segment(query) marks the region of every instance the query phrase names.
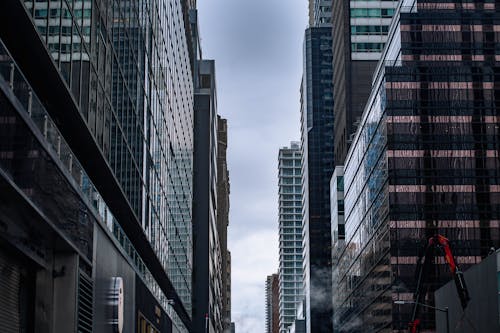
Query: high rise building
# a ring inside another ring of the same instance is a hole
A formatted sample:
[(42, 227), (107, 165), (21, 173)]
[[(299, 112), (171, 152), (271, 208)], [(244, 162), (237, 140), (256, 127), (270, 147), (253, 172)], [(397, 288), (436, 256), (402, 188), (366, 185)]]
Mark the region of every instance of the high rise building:
[(226, 273), (221, 269), (224, 265), (217, 218), (219, 201), (217, 196), (218, 168), (217, 163), (219, 142), (217, 137), (218, 131), (217, 102), (215, 72), (215, 62), (211, 60), (200, 60), (197, 67), (200, 80), (195, 88), (194, 107), (194, 137), (193, 232), (194, 253), (193, 260), (193, 331), (198, 332), (223, 332), (223, 277)]
[(266, 326), (265, 324), (266, 333), (279, 333), (279, 278), (278, 274), (274, 274), (267, 276), (266, 280), (265, 293), (265, 306), (266, 316), (265, 314)]
[[(482, 260), (491, 249), (500, 247), (499, 203), (500, 179), (500, 164), (498, 149), (500, 144), (499, 115), (500, 88), (498, 82), (500, 52), (496, 46), (500, 41), (500, 12), (494, 2), (479, 2), (408, 0), (399, 5), (390, 29), (388, 42), (374, 76), (373, 87), (359, 127), (346, 159), (344, 180), (345, 200), (345, 246), (339, 261), (339, 279), (334, 296), (336, 332), (406, 332), (413, 305), (396, 305), (393, 300), (412, 301), (416, 285), (415, 274), (417, 259), (429, 237), (439, 233), (448, 238), (457, 261), (464, 270)], [(429, 305), (434, 305), (433, 291), (452, 278), (445, 263), (438, 259), (431, 270), (429, 292), (426, 299)], [(434, 310), (421, 308), (421, 330), (435, 330)]]
[(222, 304), (223, 328), (229, 331), (231, 324), (231, 255), (227, 245), (227, 234), (229, 222), (229, 210), (230, 204), (229, 197), (230, 191), (229, 172), (227, 168), (227, 137), (228, 133), (227, 124), (227, 120), (218, 116), (217, 119), (217, 139), (218, 143), (217, 150), (217, 223), (219, 239), (221, 251), (222, 273)]
[(398, 5), (398, 0), (369, 1), (342, 0), (333, 2), (332, 18), (333, 26), (333, 65), (335, 132), (335, 151), (336, 165), (343, 165), (345, 158), (371, 89), (372, 76), (385, 44), (394, 9)]
[(299, 142), (291, 142), (289, 147), (284, 147), (279, 150), (278, 162), (279, 204), (279, 291), (280, 298), (279, 303), (279, 311), (280, 333), (286, 332), (288, 326), (292, 324), (296, 317), (296, 310), (303, 298), (302, 271), (302, 208), (301, 165), (301, 148)]
[(334, 124), (333, 113), (332, 68), (332, 48), (331, 27), (314, 27), (306, 29), (304, 41), (304, 68), (301, 92), (301, 136), (302, 158), (303, 254), (303, 283), (305, 298), (305, 314), (307, 326), (307, 332), (331, 332), (332, 326), (331, 281), (330, 188), (329, 184), (334, 168), (333, 129)]
[(309, 0), (309, 27), (325, 27), (330, 26), (331, 28), (332, 22), (332, 0)]
[[(193, 58), (196, 54), (188, 18), (193, 1), (163, 0), (154, 5), (149, 1), (104, 1), (100, 0), (54, 1), (43, 0), (27, 1), (14, 0), (0, 2), (0, 79), (0, 223), (3, 227), (0, 245), (0, 262), (9, 282), (0, 286), (9, 289), (13, 297), (0, 305), (0, 312), (13, 311), (8, 322), (2, 321), (0, 331), (19, 331), (18, 327), (33, 327), (60, 332), (102, 332), (117, 331), (119, 322), (128, 330), (143, 332), (187, 332), (191, 331), (192, 279), (192, 241), (191, 226), (193, 139)], [(109, 301), (110, 295), (123, 303), (123, 308)]]

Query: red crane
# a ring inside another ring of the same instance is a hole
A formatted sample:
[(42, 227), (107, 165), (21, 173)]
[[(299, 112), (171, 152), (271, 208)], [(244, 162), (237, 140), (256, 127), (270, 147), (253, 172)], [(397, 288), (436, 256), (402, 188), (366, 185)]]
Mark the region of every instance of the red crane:
[(438, 249), (444, 257), (448, 265), (453, 276), (463, 310), (465, 309), (470, 299), (468, 291), (463, 274), (455, 260), (450, 247), (448, 239), (442, 235), (436, 234), (428, 240), (425, 250), (424, 255), (420, 257), (417, 263), (417, 271), (418, 277), (416, 290), (414, 294), (414, 306), (411, 321), (409, 325), (409, 333), (418, 333), (420, 322), (419, 316), (420, 304), (423, 304), (425, 296), (427, 292), (427, 287), (429, 272), (432, 265), (432, 260), (435, 255), (435, 249)]

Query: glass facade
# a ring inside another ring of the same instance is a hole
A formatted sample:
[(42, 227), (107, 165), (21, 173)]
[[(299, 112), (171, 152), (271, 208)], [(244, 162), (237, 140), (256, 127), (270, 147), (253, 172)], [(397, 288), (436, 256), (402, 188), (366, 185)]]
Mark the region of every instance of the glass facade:
[(308, 28), (305, 33), (304, 48), (304, 70), (301, 94), (301, 130), (302, 160), (303, 254), (303, 279), (306, 304), (305, 308), (307, 331), (312, 332), (331, 332), (331, 253), (329, 245), (331, 241), (330, 230), (330, 192), (329, 183), (334, 169), (333, 132), (332, 40), (331, 28)]
[(279, 256), (279, 311), (280, 333), (287, 332), (287, 327), (293, 323), (296, 317), (296, 311), (297, 307), (303, 298), (302, 277), (302, 219), (301, 156), (300, 142), (292, 142), (289, 147), (284, 147), (279, 150), (279, 224), (279, 247), (280, 251)]
[[(14, 103), (18, 102), (24, 113), (35, 124), (37, 132), (44, 139), (41, 143), (37, 137), (12, 105), (12, 101), (4, 96), (5, 91), (0, 91), (0, 170), (6, 177), (20, 188), (27, 197), (49, 220), (54, 222), (75, 245), (83, 257), (91, 263), (93, 255), (93, 225), (97, 221), (80, 195), (83, 187), (82, 168), (63, 139), (38, 98), (4, 46), (0, 40), (0, 86), (9, 88), (13, 95)], [(58, 157), (54, 162), (53, 155)], [(32, 247), (37, 248), (39, 243)], [(48, 151), (47, 146), (53, 150)]]
[[(454, 255), (463, 269), (481, 261), (492, 247), (498, 248), (500, 244), (499, 202), (500, 162), (497, 151), (500, 144), (498, 109), (500, 90), (498, 83), (500, 52), (500, 14), (493, 3), (465, 3), (457, 2), (405, 1), (398, 9), (390, 34), (390, 39), (375, 75), (374, 87), (346, 162), (345, 179), (346, 244), (338, 263), (338, 294), (334, 295), (335, 328), (340, 332), (407, 332), (412, 305), (395, 305), (393, 300), (412, 300), (416, 285), (415, 278), (416, 262), (428, 238), (437, 233), (449, 238)], [(426, 301), (430, 305), (434, 304), (433, 291), (452, 278), (444, 261), (438, 258), (430, 277), (431, 283)], [(435, 330), (434, 312), (422, 308), (422, 330)]]
[(167, 273), (189, 316), (191, 315), (192, 237), (191, 222), (193, 125), (193, 86), (189, 30), (186, 21), (188, 4), (180, 0), (137, 1), (63, 0), (37, 0), (24, 3), (74, 99), (97, 145), (107, 160), (158, 259)]
[(344, 166), (337, 166), (331, 179), (330, 184), (330, 197), (331, 201), (330, 205), (331, 209), (331, 227), (332, 247), (332, 251), (337, 247), (339, 242), (344, 240), (345, 235), (344, 204)]
[[(10, 180), (20, 186), (31, 202), (64, 232), (77, 247), (83, 257), (87, 260), (80, 263), (81, 268), (90, 276), (93, 251), (93, 232), (95, 223), (100, 220), (118, 241), (120, 247), (134, 266), (137, 273), (168, 314), (179, 332), (184, 332), (183, 322), (173, 309), (171, 304), (134, 247), (104, 201), (64, 139), (42, 103), (0, 40), (0, 85), (7, 85), (11, 90), (22, 111), (32, 122), (35, 127), (31, 129), (19, 114), (4, 97), (0, 98), (0, 118), (8, 121), (1, 121), (0, 168)], [(36, 248), (41, 257), (48, 256), (40, 240), (31, 239), (30, 248)], [(31, 232), (35, 236), (37, 226), (33, 226)], [(26, 222), (22, 217), (17, 223)], [(34, 174), (33, 169), (41, 171)]]

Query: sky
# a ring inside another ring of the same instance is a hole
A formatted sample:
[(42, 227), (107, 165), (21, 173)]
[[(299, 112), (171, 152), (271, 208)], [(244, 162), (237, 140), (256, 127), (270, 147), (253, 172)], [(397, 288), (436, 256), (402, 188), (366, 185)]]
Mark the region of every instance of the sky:
[(197, 0), (203, 59), (215, 59), (219, 114), (228, 119), (228, 163), (231, 189), (230, 198), (229, 247), (232, 254), (232, 317), (238, 333), (256, 333), (265, 331), (265, 278), (278, 270), (278, 188), (277, 181), (278, 149), (300, 139), (300, 85), (302, 73), (302, 41), (307, 22), (307, 0)]

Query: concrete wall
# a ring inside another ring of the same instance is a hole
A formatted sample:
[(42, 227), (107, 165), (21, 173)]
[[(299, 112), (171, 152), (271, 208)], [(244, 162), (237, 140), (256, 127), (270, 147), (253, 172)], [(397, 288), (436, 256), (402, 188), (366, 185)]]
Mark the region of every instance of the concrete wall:
[[(451, 281), (435, 292), (435, 299), (437, 308), (449, 308), (450, 332), (457, 333), (479, 333), (500, 332), (498, 270), (497, 259), (500, 259), (500, 252), (488, 257), (481, 263), (468, 269), (464, 274), (471, 299), (464, 312), (461, 307), (454, 281)], [(444, 313), (436, 312), (437, 333), (446, 332), (446, 317)]]

